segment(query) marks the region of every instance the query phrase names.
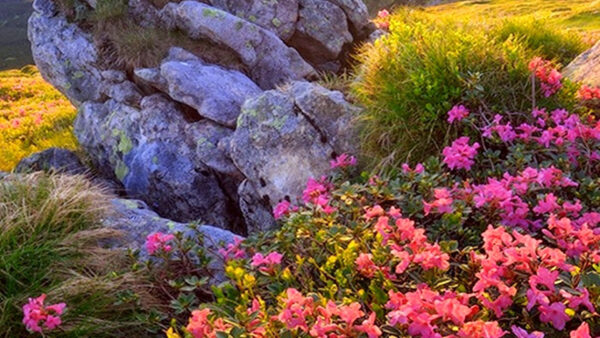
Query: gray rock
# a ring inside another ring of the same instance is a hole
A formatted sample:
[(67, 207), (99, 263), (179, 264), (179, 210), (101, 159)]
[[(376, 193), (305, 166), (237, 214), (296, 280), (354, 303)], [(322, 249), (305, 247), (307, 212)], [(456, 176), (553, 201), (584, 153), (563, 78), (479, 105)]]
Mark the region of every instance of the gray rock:
[(22, 159), (17, 165), (14, 172), (22, 173), (26, 173), (38, 171), (52, 171), (71, 174), (85, 174), (88, 170), (81, 162), (76, 154), (69, 150), (58, 148), (50, 148), (41, 152), (35, 153), (26, 158)]
[(160, 25), (160, 20), (159, 11), (147, 0), (129, 0), (128, 5), (128, 11), (129, 15), (133, 18), (136, 23), (143, 27), (156, 27)]
[(201, 116), (228, 127), (234, 128), (241, 106), (246, 99), (261, 92), (261, 89), (242, 73), (234, 70), (227, 70), (219, 66), (206, 64), (196, 57), (189, 54), (185, 61), (181, 61), (182, 53), (179, 48), (174, 48), (170, 56), (161, 64), (160, 69), (141, 69), (134, 71), (137, 77), (163, 91), (176, 101), (184, 103), (195, 109)]
[[(242, 108), (242, 113), (238, 121), (238, 126), (231, 140), (231, 156), (234, 162), (255, 189), (259, 198), (272, 208), (281, 200), (287, 199), (296, 205), (309, 177), (321, 177), (329, 172), (329, 162), (335, 154), (350, 151), (341, 147), (347, 144), (333, 134), (339, 127), (332, 119), (336, 116), (342, 120), (348, 119), (356, 110), (344, 100), (340, 93), (329, 91), (317, 85), (304, 82), (294, 82), (286, 89), (269, 91), (247, 101)], [(320, 118), (317, 113), (328, 114), (320, 109), (331, 109), (335, 111), (331, 116)], [(311, 99), (318, 102), (313, 104), (309, 103)]]
[(272, 208), (269, 202), (264, 200), (248, 180), (245, 180), (239, 185), (238, 192), (240, 208), (246, 224), (248, 234), (254, 234), (263, 231), (267, 231), (275, 229), (277, 225), (273, 215)]
[(375, 28), (371, 22), (368, 9), (363, 0), (327, 0), (330, 2), (340, 7), (346, 15), (351, 26), (353, 33), (360, 39), (366, 38)]
[(73, 104), (78, 105), (85, 101), (101, 99), (101, 75), (97, 65), (98, 55), (90, 35), (82, 30), (76, 25), (68, 23), (63, 16), (51, 16), (51, 11), (47, 11), (40, 2), (45, 0), (39, 0), (37, 7), (43, 10), (34, 12), (29, 20), (28, 34), (31, 45), (34, 60), (44, 79), (52, 84), (68, 98)]
[(563, 70), (563, 74), (571, 80), (592, 86), (600, 86), (600, 41), (595, 46), (583, 53), (574, 60)]
[(229, 136), (233, 131), (206, 121), (188, 123), (175, 104), (160, 94), (143, 98), (139, 109), (111, 100), (103, 104), (87, 102), (82, 106), (75, 122), (75, 133), (80, 143), (94, 161), (98, 170), (122, 183), (128, 195), (142, 199), (161, 215), (179, 221), (188, 221), (201, 219), (221, 227), (229, 227), (242, 232), (236, 198), (229, 195), (226, 187), (231, 184), (238, 185), (242, 177), (227, 155), (220, 151), (217, 145), (219, 138)]
[(300, 56), (296, 50), (285, 45), (274, 33), (248, 21), (211, 6), (190, 0), (179, 3), (170, 3), (165, 6), (161, 13), (165, 21), (174, 23), (176, 27), (184, 31), (192, 38), (205, 38), (231, 49), (249, 69), (250, 76), (262, 89), (270, 89), (279, 84), (292, 80), (304, 79), (315, 75), (314, 69)]
[(58, 10), (55, 4), (52, 0), (34, 0), (33, 3), (33, 7), (34, 11), (42, 15), (47, 17), (51, 17), (57, 14)]
[(141, 260), (147, 260), (149, 256), (144, 245), (148, 235), (156, 232), (169, 233), (181, 233), (189, 239), (196, 239), (200, 233), (203, 237), (203, 248), (211, 259), (208, 267), (210, 271), (210, 285), (216, 285), (226, 280), (223, 267), (223, 260), (218, 250), (231, 243), (237, 238), (242, 238), (230, 232), (209, 225), (191, 226), (187, 224), (175, 222), (161, 217), (150, 209), (142, 200), (112, 199), (114, 210), (102, 221), (105, 227), (121, 231), (124, 235), (123, 241), (107, 243), (111, 246), (118, 248), (126, 248), (134, 250), (140, 250), (140, 256)]
[(336, 5), (325, 0), (300, 0), (300, 6), (299, 19), (296, 25), (296, 31), (289, 44), (294, 47), (308, 60), (313, 63), (324, 63), (331, 60), (335, 60), (340, 54), (344, 46), (353, 41), (353, 37), (348, 28), (346, 17), (342, 9)]
[(245, 19), (271, 31), (278, 35), (284, 41), (289, 39), (293, 34), (295, 30), (295, 24), (297, 20), (299, 7), (298, 0), (286, 0), (284, 1), (272, 0), (250, 1), (244, 0), (209, 0), (209, 3), (213, 6), (224, 10), (237, 16)]

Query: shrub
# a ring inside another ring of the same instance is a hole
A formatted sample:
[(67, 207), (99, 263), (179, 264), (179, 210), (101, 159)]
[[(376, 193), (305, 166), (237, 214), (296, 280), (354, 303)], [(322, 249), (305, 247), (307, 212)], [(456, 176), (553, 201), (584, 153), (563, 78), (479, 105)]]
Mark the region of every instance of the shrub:
[(74, 107), (56, 90), (46, 83), (35, 69), (31, 67), (26, 67), (21, 70), (13, 70), (0, 72), (0, 170), (9, 171), (24, 157), (50, 147), (61, 147), (71, 149), (77, 149), (77, 142), (72, 132), (72, 124), (76, 114)]
[[(366, 109), (362, 119), (364, 156), (371, 159), (372, 163), (391, 168), (408, 159), (415, 161), (424, 159), (432, 149), (441, 150), (455, 135), (445, 127), (445, 113), (455, 104), (462, 104), (473, 109), (480, 107), (478, 114), (511, 111), (522, 111), (532, 106), (530, 75), (527, 62), (540, 51), (551, 53), (556, 51), (551, 47), (540, 49), (538, 45), (543, 37), (544, 42), (563, 42), (570, 36), (548, 28), (541, 28), (540, 36), (511, 33), (521, 26), (507, 24), (495, 30), (486, 28), (481, 24), (461, 24), (445, 17), (437, 17), (417, 10), (402, 10), (390, 17), (390, 32), (372, 45), (367, 45), (358, 56), (359, 64), (353, 92)], [(537, 101), (537, 105), (551, 109), (560, 106), (572, 108), (572, 91), (567, 94)], [(559, 55), (550, 55), (553, 59), (567, 56), (564, 52)]]
[[(136, 318), (143, 305), (150, 306), (154, 298), (147, 290), (145, 277), (137, 273), (129, 272), (130, 260), (125, 252), (108, 250), (99, 246), (97, 242), (119, 236), (113, 231), (99, 228), (101, 218), (107, 213), (109, 204), (108, 196), (81, 177), (38, 174), (10, 176), (0, 180), (0, 336), (25, 337), (27, 333), (23, 320), (23, 306), (28, 303), (28, 299), (47, 294), (46, 305), (65, 302), (67, 308), (62, 315), (62, 324), (55, 330), (63, 336), (79, 337), (84, 336), (115, 336), (145, 332), (147, 325)], [(140, 299), (126, 297), (131, 294), (138, 294)]]
[[(223, 253), (230, 282), (214, 289), (216, 300), (195, 310), (183, 328), (173, 325), (167, 333), (169, 337), (188, 336), (316, 336), (343, 335), (347, 336), (500, 337), (512, 332), (517, 336), (555, 336), (590, 337), (600, 331), (597, 309), (600, 304), (600, 234), (600, 123), (595, 108), (582, 108), (579, 116), (562, 109), (550, 110), (536, 109), (520, 114), (522, 123), (514, 126), (508, 122), (509, 115), (497, 115), (490, 121), (482, 114), (467, 111), (464, 107), (455, 107), (446, 118), (459, 136), (441, 154), (413, 167), (403, 164), (395, 177), (363, 176), (347, 182), (353, 161), (345, 156), (331, 165), (344, 168), (328, 177), (310, 179), (302, 197), (304, 205), (294, 207), (284, 200), (275, 209), (275, 216), (283, 219), (283, 228), (225, 247)], [(584, 88), (578, 96), (596, 101), (596, 89)], [(541, 68), (546, 64), (537, 60), (533, 64)]]

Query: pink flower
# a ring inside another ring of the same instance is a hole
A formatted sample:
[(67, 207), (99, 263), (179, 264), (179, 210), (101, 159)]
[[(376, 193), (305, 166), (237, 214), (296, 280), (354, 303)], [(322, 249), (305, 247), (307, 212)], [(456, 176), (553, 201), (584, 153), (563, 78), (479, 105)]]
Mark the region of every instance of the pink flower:
[(360, 332), (366, 333), (368, 337), (369, 338), (374, 338), (382, 336), (382, 332), (379, 327), (375, 325), (375, 321), (376, 317), (374, 312), (372, 312), (367, 319), (364, 320), (361, 325), (359, 325), (355, 326), (355, 329)]
[(61, 324), (61, 319), (60, 317), (63, 313), (66, 307), (66, 303), (62, 303), (46, 306), (43, 304), (47, 295), (43, 294), (36, 298), (29, 298), (28, 303), (23, 306), (23, 312), (24, 316), (23, 321), (28, 331), (42, 333), (43, 327), (48, 330), (53, 330)]
[(582, 100), (587, 100), (600, 99), (600, 87), (595, 87), (593, 88), (587, 85), (583, 85), (578, 92), (578, 98)]
[(452, 205), (453, 199), (450, 194), (450, 191), (446, 188), (438, 188), (434, 190), (434, 194), (435, 200), (429, 203), (423, 200), (424, 207), (424, 211), (425, 215), (429, 215), (429, 213), (433, 210), (439, 213), (452, 213), (453, 211)]
[(444, 148), (443, 152), (444, 158), (443, 162), (451, 169), (464, 169), (469, 170), (474, 163), (473, 159), (477, 154), (477, 150), (480, 146), (477, 142), (470, 146), (468, 145), (469, 137), (461, 137), (453, 142), (452, 146)]
[(279, 203), (276, 206), (273, 211), (274, 218), (277, 220), (284, 216), (284, 215), (288, 215), (291, 212), (296, 211), (299, 209), (296, 207), (291, 208), (291, 204), (288, 200), (284, 200)]
[(458, 336), (464, 338), (498, 338), (503, 337), (506, 333), (498, 324), (496, 321), (486, 322), (479, 320), (477, 321), (465, 323), (458, 333)]
[(532, 332), (531, 334), (526, 331), (526, 330), (519, 327), (512, 325), (511, 329), (516, 338), (544, 338), (544, 333), (537, 331)]
[(540, 305), (538, 308), (540, 312), (540, 321), (546, 323), (551, 322), (554, 327), (558, 330), (563, 330), (565, 326), (566, 322), (570, 320), (569, 316), (565, 312), (566, 308), (564, 304), (557, 302), (555, 302), (550, 305)]
[(570, 332), (570, 338), (591, 338), (589, 326), (586, 322), (584, 322), (575, 330)]
[(186, 325), (186, 330), (190, 332), (194, 338), (200, 338), (209, 337), (213, 331), (212, 327), (209, 322), (208, 317), (211, 313), (211, 309), (204, 309), (200, 310), (194, 310), (191, 317), (189, 318), (189, 322), (187, 326)]
[(277, 252), (272, 252), (265, 256), (260, 253), (256, 253), (252, 258), (251, 267), (259, 267), (259, 271), (267, 273), (273, 273), (275, 266), (280, 264), (283, 257), (283, 255)]
[(300, 329), (305, 332), (309, 331), (306, 319), (306, 317), (313, 314), (313, 298), (309, 297), (305, 297), (297, 290), (289, 287), (286, 291), (286, 295), (282, 300), (284, 306), (281, 312), (276, 318), (283, 323), (289, 330)]
[(469, 115), (469, 110), (462, 105), (455, 105), (448, 113), (448, 117), (447, 122), (452, 123), (455, 121), (460, 121), (465, 118)]
[(378, 12), (378, 17), (381, 18), (386, 18), (390, 16), (390, 14), (388, 10), (387, 9), (383, 9)]
[(357, 164), (357, 160), (354, 156), (350, 156), (347, 154), (341, 154), (334, 160), (330, 161), (331, 168), (333, 169), (338, 168), (342, 168), (350, 166), (354, 166)]
[(425, 169), (422, 163), (418, 163), (415, 167), (414, 169), (411, 169), (408, 163), (404, 163), (401, 165), (402, 171), (405, 174), (414, 173), (419, 174), (423, 173)]
[(219, 253), (223, 256), (224, 260), (227, 261), (231, 259), (241, 259), (246, 257), (246, 251), (240, 246), (243, 242), (242, 238), (236, 236), (234, 239), (234, 243), (230, 243), (224, 248), (219, 249)]
[(148, 252), (151, 255), (155, 254), (158, 251), (169, 252), (172, 250), (172, 246), (167, 244), (167, 243), (175, 238), (175, 236), (171, 234), (164, 234), (160, 232), (156, 232), (147, 236), (147, 239), (145, 245)]
[(373, 278), (378, 268), (372, 260), (372, 254), (361, 253), (355, 260), (355, 264), (357, 265), (357, 269), (359, 273), (368, 278)]
[(361, 310), (361, 306), (358, 302), (354, 302), (346, 306), (339, 306), (339, 316), (346, 324), (349, 327), (353, 326), (353, 323), (359, 318), (363, 317), (365, 313)]

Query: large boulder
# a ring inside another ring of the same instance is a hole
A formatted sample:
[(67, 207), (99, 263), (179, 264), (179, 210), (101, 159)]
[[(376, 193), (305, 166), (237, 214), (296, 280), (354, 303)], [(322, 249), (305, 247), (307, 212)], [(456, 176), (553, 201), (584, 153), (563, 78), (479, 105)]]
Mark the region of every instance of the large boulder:
[(246, 222), (260, 228), (260, 223), (270, 226), (265, 220), (264, 212), (258, 212), (261, 205), (269, 210), (284, 199), (297, 204), (309, 177), (317, 178), (330, 172), (330, 160), (338, 154), (352, 151), (351, 142), (353, 135), (351, 126), (341, 124), (354, 117), (357, 109), (345, 101), (341, 93), (328, 90), (318, 85), (306, 82), (295, 82), (282, 89), (269, 91), (247, 101), (244, 105), (238, 121), (238, 126), (230, 142), (232, 160), (247, 179), (245, 191), (252, 191), (244, 197), (254, 194), (256, 202), (250, 204), (256, 207), (251, 210), (252, 214), (245, 213)]
[(308, 78), (315, 75), (315, 71), (300, 55), (296, 50), (285, 45), (277, 35), (270, 31), (250, 22), (220, 9), (199, 2), (186, 0), (179, 3), (169, 3), (163, 8), (161, 14), (166, 22), (170, 22), (193, 38), (203, 38), (227, 47), (233, 51), (249, 69), (250, 76), (261, 88), (269, 89), (288, 81)]
[(600, 41), (596, 45), (579, 56), (568, 65), (563, 71), (564, 75), (573, 81), (580, 82), (587, 85), (594, 86), (600, 86)]
[(155, 232), (170, 233), (180, 233), (190, 239), (195, 240), (200, 233), (203, 238), (202, 247), (211, 259), (208, 267), (210, 274), (210, 284), (215, 285), (225, 281), (223, 258), (218, 254), (219, 249), (233, 243), (236, 239), (243, 239), (233, 233), (210, 225), (191, 226), (188, 224), (176, 222), (161, 217), (151, 210), (143, 201), (124, 199), (112, 199), (113, 210), (103, 221), (103, 225), (108, 228), (117, 230), (123, 233), (122, 241), (112, 241), (108, 244), (116, 248), (123, 248), (135, 250), (139, 250), (141, 260), (147, 260), (149, 256), (144, 246), (147, 236)]
[(172, 48), (169, 56), (162, 63), (158, 69), (137, 69), (135, 73), (137, 77), (166, 93), (174, 100), (188, 105), (196, 110), (199, 115), (230, 128), (234, 128), (239, 115), (241, 106), (246, 99), (260, 93), (261, 89), (245, 75), (237, 71), (225, 69), (219, 66), (206, 64), (197, 57), (179, 48)]
[(241, 182), (242, 176), (225, 153), (217, 146), (220, 139), (231, 135), (232, 131), (206, 120), (188, 123), (177, 105), (160, 94), (144, 97), (139, 109), (111, 100), (104, 103), (86, 102), (81, 108), (75, 123), (75, 133), (81, 145), (90, 154), (98, 169), (122, 183), (128, 195), (142, 199), (161, 215), (179, 221), (203, 220), (223, 228), (238, 230), (243, 229), (237, 208), (237, 197), (231, 195), (231, 186)]
[(36, 0), (34, 4), (34, 12), (29, 20), (28, 34), (31, 45), (34, 60), (44, 79), (51, 83), (71, 101), (76, 105), (89, 100), (99, 100), (102, 96), (100, 91), (102, 79), (98, 67), (98, 54), (90, 35), (74, 24), (68, 23), (65, 17), (57, 13), (55, 6), (51, 0)]

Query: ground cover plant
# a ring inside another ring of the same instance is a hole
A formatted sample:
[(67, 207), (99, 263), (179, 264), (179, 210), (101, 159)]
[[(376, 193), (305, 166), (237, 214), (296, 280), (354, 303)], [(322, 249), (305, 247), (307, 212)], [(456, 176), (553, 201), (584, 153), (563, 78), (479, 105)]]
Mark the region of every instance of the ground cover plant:
[[(575, 114), (560, 108), (552, 110), (531, 108), (520, 113), (522, 124), (510, 124), (511, 114), (498, 114), (491, 121), (461, 105), (455, 106), (445, 114), (448, 128), (456, 130), (457, 137), (436, 156), (416, 165), (403, 164), (394, 176), (382, 177), (365, 174), (352, 180), (356, 159), (344, 154), (331, 163), (332, 176), (310, 179), (304, 191), (302, 206), (282, 200), (273, 213), (284, 224), (281, 229), (229, 245), (221, 250), (230, 282), (213, 289), (215, 300), (193, 311), (187, 323), (174, 324), (167, 332), (167, 337), (252, 336), (280, 337), (303, 336), (326, 337), (352, 336), (491, 337), (538, 337), (549, 336), (592, 337), (600, 332), (597, 308), (600, 304), (600, 212), (600, 124), (598, 120), (600, 89), (583, 86), (575, 95), (578, 101)], [(546, 60), (535, 58), (528, 65), (538, 87), (537, 98), (560, 95), (564, 88), (547, 76), (555, 71)], [(152, 240), (153, 253), (169, 262), (161, 253), (170, 252), (173, 238), (161, 233), (162, 241)]]
[(20, 70), (13, 70), (0, 72), (0, 171), (10, 171), (23, 158), (33, 153), (52, 147), (61, 147), (71, 149), (77, 149), (77, 143), (72, 132), (72, 124), (75, 117), (76, 111), (66, 98), (50, 85), (45, 82), (34, 67), (27, 67)]
[[(391, 15), (384, 11), (376, 23), (390, 32), (372, 45), (366, 45), (357, 57), (359, 63), (352, 92), (367, 109), (363, 116), (363, 152), (372, 166), (378, 164), (387, 169), (398, 165), (409, 158), (412, 162), (423, 160), (430, 149), (441, 150), (455, 135), (446, 128), (444, 115), (453, 106), (460, 103), (469, 105), (492, 118), (495, 113), (509, 111), (522, 111), (531, 105), (531, 85), (528, 61), (536, 55), (553, 61), (557, 65), (564, 65), (588, 47), (579, 35), (553, 23), (550, 19), (518, 18), (501, 18), (483, 20), (483, 14), (470, 18), (456, 14), (426, 10), (402, 9)], [(557, 96), (545, 97), (535, 103), (540, 107), (552, 109), (557, 107), (572, 108), (573, 102), (568, 90)], [(568, 81), (563, 81), (563, 87), (572, 88)]]

